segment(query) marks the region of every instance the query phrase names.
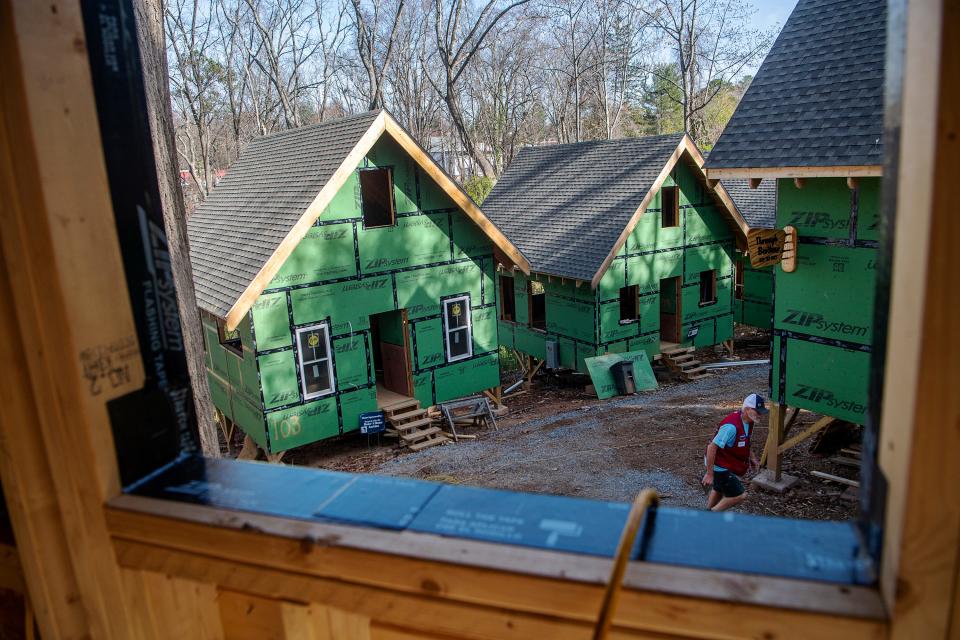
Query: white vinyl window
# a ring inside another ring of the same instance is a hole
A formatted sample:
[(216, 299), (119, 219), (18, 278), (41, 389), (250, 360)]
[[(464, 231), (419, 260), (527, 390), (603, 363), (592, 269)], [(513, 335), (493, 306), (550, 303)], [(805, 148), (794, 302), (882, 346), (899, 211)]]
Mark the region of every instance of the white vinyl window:
[(472, 335), (470, 297), (466, 295), (442, 301), (443, 308), (444, 330), (448, 363), (472, 357)]
[(325, 322), (313, 326), (296, 329), (297, 345), (300, 364), (301, 382), (304, 400), (315, 398), (329, 393), (334, 390), (334, 381), (332, 360), (330, 354), (329, 324)]

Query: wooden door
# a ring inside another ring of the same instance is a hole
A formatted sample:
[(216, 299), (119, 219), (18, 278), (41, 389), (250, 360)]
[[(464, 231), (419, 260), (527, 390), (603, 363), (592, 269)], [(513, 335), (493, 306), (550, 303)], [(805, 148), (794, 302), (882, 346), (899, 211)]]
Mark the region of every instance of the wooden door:
[(681, 324), (682, 312), (681, 297), (682, 287), (681, 276), (661, 279), (660, 294), (660, 337), (661, 341), (677, 343), (681, 342)]
[[(380, 351), (383, 370), (383, 385), (388, 389), (397, 393), (412, 397), (413, 393), (413, 388), (408, 319), (406, 309), (380, 315)], [(394, 324), (387, 330), (387, 335), (401, 336), (400, 340), (393, 341), (383, 340), (384, 326), (389, 323)], [(400, 341), (404, 344), (395, 344)]]

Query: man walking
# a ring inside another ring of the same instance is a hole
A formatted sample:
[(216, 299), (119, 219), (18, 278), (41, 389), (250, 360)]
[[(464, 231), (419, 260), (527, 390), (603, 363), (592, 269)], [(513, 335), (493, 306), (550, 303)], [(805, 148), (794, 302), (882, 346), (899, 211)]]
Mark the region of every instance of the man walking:
[(759, 462), (751, 450), (750, 441), (753, 429), (760, 416), (768, 413), (762, 397), (756, 394), (750, 394), (743, 402), (741, 410), (729, 414), (719, 425), (713, 439), (707, 446), (705, 457), (706, 472), (702, 480), (703, 486), (712, 488), (709, 494), (707, 508), (714, 511), (724, 511), (743, 502), (747, 496), (741, 477), (749, 470), (759, 469)]

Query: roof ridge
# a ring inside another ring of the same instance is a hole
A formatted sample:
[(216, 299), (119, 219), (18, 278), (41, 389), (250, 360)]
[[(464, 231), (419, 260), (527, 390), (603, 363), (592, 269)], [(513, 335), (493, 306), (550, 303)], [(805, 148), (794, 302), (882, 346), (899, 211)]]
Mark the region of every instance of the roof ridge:
[(298, 134), (338, 124), (344, 124), (366, 117), (375, 117), (381, 113), (385, 109), (376, 109), (359, 113), (346, 115), (315, 123), (288, 128), (283, 130), (269, 133), (251, 140), (251, 144), (295, 134)]

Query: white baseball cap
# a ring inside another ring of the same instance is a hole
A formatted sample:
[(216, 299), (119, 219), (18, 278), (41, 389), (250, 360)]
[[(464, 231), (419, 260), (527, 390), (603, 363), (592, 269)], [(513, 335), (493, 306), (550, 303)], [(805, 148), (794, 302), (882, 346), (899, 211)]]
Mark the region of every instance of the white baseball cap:
[(765, 405), (765, 401), (763, 397), (755, 393), (754, 393), (747, 396), (743, 402), (743, 408), (751, 408), (756, 410), (760, 415), (766, 414), (769, 412)]

